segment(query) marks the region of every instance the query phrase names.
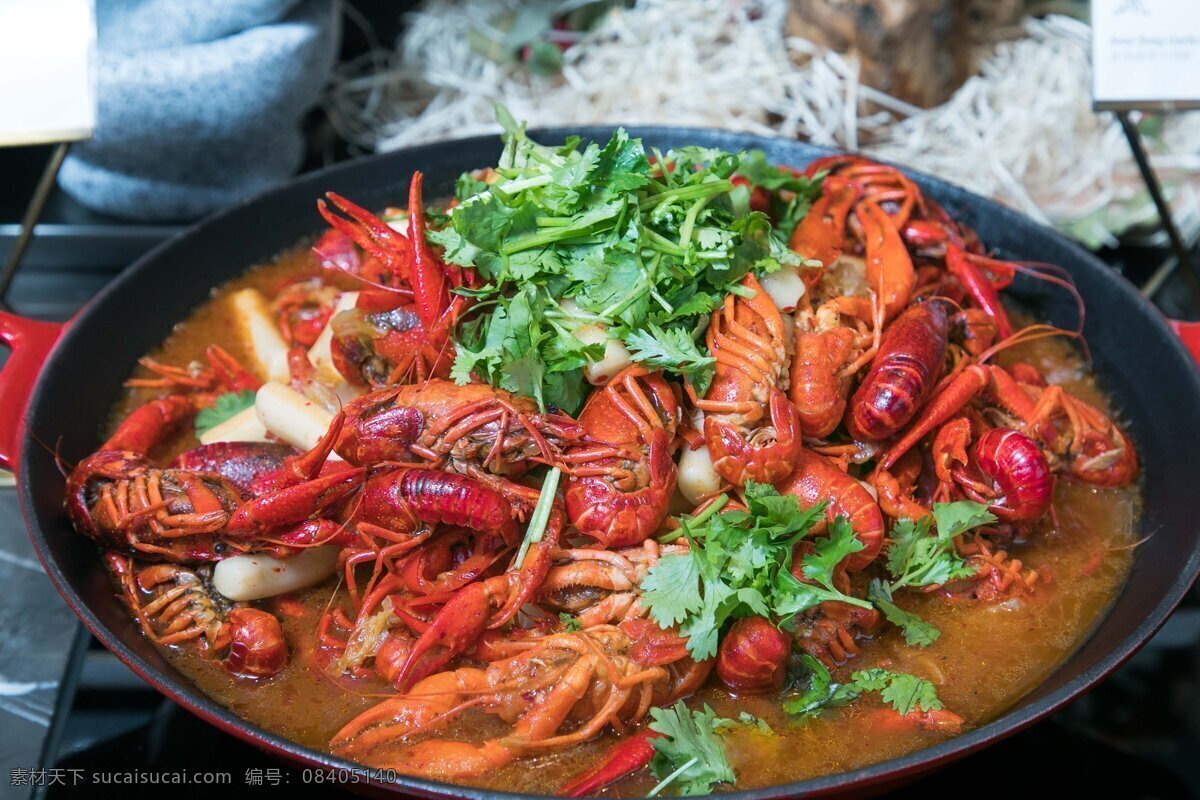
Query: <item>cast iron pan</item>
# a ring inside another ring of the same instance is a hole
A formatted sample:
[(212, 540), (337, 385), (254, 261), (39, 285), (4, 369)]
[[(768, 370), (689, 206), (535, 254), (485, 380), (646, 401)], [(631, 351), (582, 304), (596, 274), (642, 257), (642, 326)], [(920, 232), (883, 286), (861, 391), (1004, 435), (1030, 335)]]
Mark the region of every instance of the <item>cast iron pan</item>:
[[(71, 464), (93, 450), (136, 358), (150, 350), (222, 283), (322, 229), (314, 201), (330, 189), (372, 208), (403, 200), (413, 170), (426, 172), (426, 197), (448, 196), (459, 172), (495, 162), (501, 145), (490, 136), (424, 146), (355, 161), (301, 178), (208, 219), (162, 245), (129, 267), (72, 321), (52, 348), (58, 329), (0, 316), (0, 339), (16, 346), (0, 384), (0, 404), (11, 429), (25, 407), (25, 429), (0, 432), (0, 453), (18, 465), (21, 501), (35, 549), (59, 591), (93, 633), (128, 665), (167, 696), (226, 731), (284, 757), (311, 766), (350, 768), (353, 764), (298, 745), (250, 725), (197, 691), (142, 635), (118, 600), (93, 546), (71, 528), (63, 511), (63, 483), (52, 448)], [(737, 794), (749, 798), (873, 791), (978, 749), (1049, 714), (1098, 682), (1133, 654), (1163, 623), (1200, 572), (1200, 518), (1195, 509), (1200, 467), (1192, 442), (1200, 424), (1200, 378), (1184, 347), (1152, 305), (1096, 259), (1062, 237), (997, 204), (931, 178), (913, 177), (953, 214), (978, 230), (984, 242), (1005, 258), (1051, 262), (1069, 269), (1087, 305), (1086, 334), (1098, 376), (1123, 411), (1143, 463), (1145, 500), (1140, 532), (1149, 539), (1138, 549), (1129, 580), (1112, 609), (1082, 646), (1050, 677), (998, 720), (925, 750), (846, 773)], [(661, 148), (694, 143), (728, 149), (763, 148), (772, 162), (798, 167), (829, 151), (791, 141), (704, 130), (645, 128), (630, 132)], [(1041, 318), (1068, 328), (1075, 324), (1074, 306), (1065, 292), (1019, 278), (1012, 292)], [(390, 788), (427, 796), (499, 797), (503, 794), (404, 777)], [(560, 141), (568, 132), (607, 139), (609, 128), (541, 131), (541, 141)]]

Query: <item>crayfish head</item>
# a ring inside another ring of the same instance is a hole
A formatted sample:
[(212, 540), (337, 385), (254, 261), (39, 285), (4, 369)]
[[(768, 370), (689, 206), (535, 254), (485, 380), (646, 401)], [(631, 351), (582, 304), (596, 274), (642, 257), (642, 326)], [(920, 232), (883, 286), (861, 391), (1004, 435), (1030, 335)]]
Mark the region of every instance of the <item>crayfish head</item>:
[(140, 453), (121, 450), (102, 450), (89, 456), (77, 464), (67, 478), (65, 507), (69, 517), (76, 529), (93, 539), (110, 547), (121, 548), (124, 540), (119, 537), (113, 541), (109, 535), (111, 526), (107, 525), (102, 509), (97, 517), (96, 502), (102, 486), (128, 480), (147, 474), (153, 467), (152, 463)]

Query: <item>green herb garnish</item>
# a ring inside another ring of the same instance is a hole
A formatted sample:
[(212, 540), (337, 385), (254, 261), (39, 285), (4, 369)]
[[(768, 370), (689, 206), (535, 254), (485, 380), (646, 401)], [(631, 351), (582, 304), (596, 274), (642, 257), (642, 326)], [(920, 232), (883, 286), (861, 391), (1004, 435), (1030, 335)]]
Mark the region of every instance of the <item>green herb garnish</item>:
[(916, 521), (905, 519), (898, 520), (891, 532), (891, 545), (888, 552), (887, 567), (893, 578), (888, 595), (901, 588), (914, 588), (944, 584), (950, 581), (971, 576), (973, 572), (956, 553), (953, 539), (970, 529), (995, 522), (996, 518), (981, 504), (967, 501), (944, 504), (933, 504), (932, 515)]
[(771, 213), (776, 234), (784, 241), (788, 240), (798, 222), (805, 216), (820, 193), (823, 173), (812, 179), (794, 174), (789, 170), (770, 164), (761, 150), (752, 150), (743, 157), (739, 166), (739, 173), (755, 186), (759, 186), (772, 192), (771, 198), (772, 204)]
[(808, 719), (817, 716), (825, 708), (839, 707), (845, 705), (858, 697), (860, 693), (852, 684), (843, 684), (835, 683), (827, 667), (814, 657), (806, 653), (799, 657), (806, 670), (805, 677), (786, 694), (782, 704), (783, 710), (787, 713)]
[(890, 705), (898, 714), (907, 715), (915, 710), (928, 711), (942, 710), (943, 706), (932, 683), (911, 674), (895, 672), (877, 667), (853, 672), (850, 683), (840, 684), (835, 682), (828, 668), (814, 657), (804, 653), (800, 658), (807, 671), (804, 681), (784, 699), (782, 707), (785, 712), (807, 719), (813, 718), (826, 708), (840, 707), (869, 692), (878, 692), (883, 702)]
[(771, 485), (748, 483), (744, 490), (748, 511), (734, 510), (713, 514), (702, 521), (681, 517), (679, 534), (687, 538), (691, 546), (689, 554), (663, 556), (640, 584), (652, 618), (663, 628), (678, 624), (681, 635), (688, 636), (688, 649), (698, 661), (715, 655), (720, 630), (728, 619), (757, 615), (778, 619), (788, 618), (826, 600), (838, 600), (869, 609), (869, 602), (840, 593), (833, 585), (833, 570), (844, 557), (863, 548), (846, 519), (840, 517), (828, 526), (828, 536), (815, 541), (813, 551), (803, 558), (802, 572), (813, 584), (803, 582), (791, 575), (792, 549), (825, 512), (823, 503), (803, 510), (794, 496), (780, 495)]
[(868, 597), (880, 610), (887, 620), (900, 628), (908, 645), (923, 648), (932, 645), (941, 635), (940, 630), (917, 615), (901, 608), (894, 603), (890, 585), (876, 578), (871, 580), (868, 589)]
[(195, 418), (195, 430), (198, 437), (204, 434), (238, 414), (255, 405), (256, 392), (249, 390), (238, 392), (231, 392), (222, 394), (216, 397), (212, 406), (202, 409)]
[(898, 673), (877, 667), (855, 672), (852, 676), (853, 685), (862, 692), (878, 692), (882, 700), (893, 708), (899, 715), (906, 716), (915, 710), (926, 711), (934, 711), (943, 709), (943, 705), (936, 694), (936, 689), (931, 682), (906, 673)]
[[(486, 286), (468, 292), (479, 301), (460, 328), (453, 377), (465, 383), (473, 373), (496, 386), (534, 398), (543, 409), (551, 405), (573, 413), (583, 403), (581, 368), (603, 356), (603, 344), (584, 344), (574, 335), (585, 326), (599, 326), (609, 337), (623, 341), (638, 362), (687, 378), (701, 395), (710, 381), (714, 363), (700, 341), (707, 318), (748, 272), (764, 273), (804, 263), (773, 230), (767, 215), (735, 202), (733, 175), (743, 167), (763, 173), (756, 157), (693, 146), (648, 154), (641, 141), (618, 129), (606, 143), (581, 146), (577, 136), (558, 147), (535, 143), (505, 110), (496, 110), (505, 132), (503, 152), (495, 169), (499, 179), (489, 185), (465, 175), (458, 183), (459, 205), (449, 211), (448, 225), (427, 235), (451, 264), (475, 267)], [(818, 183), (808, 182), (807, 197), (817, 192)], [(573, 308), (559, 302), (573, 299)]]
[(721, 742), (716, 732), (718, 728), (733, 724), (732, 720), (718, 718), (707, 704), (701, 711), (690, 711), (681, 700), (670, 708), (651, 708), (652, 721), (648, 728), (664, 735), (651, 740), (655, 751), (650, 763), (651, 771), (661, 781), (647, 796), (654, 796), (671, 784), (679, 795), (692, 796), (710, 794), (713, 785), (720, 783), (736, 783), (736, 777), (727, 759)]

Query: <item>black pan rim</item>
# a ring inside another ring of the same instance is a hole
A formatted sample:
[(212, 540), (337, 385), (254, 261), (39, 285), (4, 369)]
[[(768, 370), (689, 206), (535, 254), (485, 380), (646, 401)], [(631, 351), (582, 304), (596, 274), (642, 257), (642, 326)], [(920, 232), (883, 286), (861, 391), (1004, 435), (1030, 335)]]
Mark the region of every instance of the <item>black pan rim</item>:
[[(1018, 705), (993, 721), (934, 746), (846, 772), (725, 795), (740, 800), (754, 800), (801, 795), (823, 795), (853, 786), (866, 788), (918, 774), (1019, 731), (1068, 704), (1123, 664), (1162, 626), (1200, 573), (1200, 544), (1193, 551), (1155, 607), (1125, 639), (1060, 688), (1034, 702)], [(146, 663), (100, 621), (50, 558), (42, 531), (33, 516), (33, 487), (29, 481), (19, 480), (20, 501), (37, 555), (55, 586), (82, 621), (103, 644), (156, 689), (205, 720), (256, 746), (278, 751), (316, 768), (362, 772), (361, 766), (264, 731), (223, 707), (186, 681)], [(496, 142), (496, 135), (483, 135), (420, 145), (339, 164), (297, 177), (237, 203), (180, 231), (135, 261), (101, 291), (76, 318), (83, 323), (92, 311), (122, 293), (122, 288), (180, 244), (202, 235), (209, 224), (262, 204), (302, 183), (321, 181), (402, 154), (415, 159), (448, 148), (471, 148)], [(973, 203), (1017, 226), (1037, 226), (1105, 275), (1104, 280), (1127, 302), (1155, 320), (1166, 342), (1190, 363), (1190, 356), (1151, 302), (1081, 247), (1058, 233), (1006, 206), (955, 187), (971, 197)], [(795, 140), (704, 128), (626, 125), (632, 136), (726, 137), (746, 148), (796, 145)], [(473, 788), (455, 784), (403, 776), (387, 786), (428, 796), (486, 798), (528, 798), (534, 795)], [(608, 135), (619, 125), (550, 127), (530, 132), (550, 140), (572, 134), (595, 138)], [(27, 429), (22, 435), (21, 475), (35, 443)], [(924, 185), (953, 186), (942, 180), (904, 167)], [(49, 366), (57, 350), (82, 326), (71, 325), (45, 361)], [(43, 382), (40, 375), (29, 400), (31, 408), (40, 402)], [(1194, 396), (1200, 397), (1200, 373), (1193, 369), (1189, 377)], [(831, 154), (844, 151), (804, 145)]]

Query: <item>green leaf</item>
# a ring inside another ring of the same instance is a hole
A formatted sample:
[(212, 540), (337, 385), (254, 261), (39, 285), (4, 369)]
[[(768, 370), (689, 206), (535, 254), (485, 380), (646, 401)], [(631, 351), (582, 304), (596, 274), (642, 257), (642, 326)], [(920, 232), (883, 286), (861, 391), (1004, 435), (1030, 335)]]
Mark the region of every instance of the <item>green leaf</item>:
[[(503, 151), (495, 167), (496, 181), (488, 185), (467, 175), (455, 187), (459, 202), (426, 234), (430, 242), (443, 248), (447, 262), (476, 269), (487, 285), (468, 290), (478, 302), (461, 318), (454, 378), (463, 382), (473, 373), (492, 384), (534, 397), (543, 409), (555, 404), (572, 412), (582, 403), (582, 387), (569, 386), (566, 374), (586, 364), (570, 325), (557, 324), (553, 316), (562, 298), (573, 298), (589, 315), (588, 323), (603, 326), (628, 346), (642, 364), (690, 380), (699, 395), (705, 394), (715, 365), (700, 338), (708, 317), (749, 271), (766, 272), (800, 260), (773, 231), (767, 215), (750, 211), (735, 197), (732, 176), (747, 158), (717, 149), (688, 147), (657, 154), (652, 168), (642, 142), (617, 129), (603, 146), (593, 143), (581, 149), (577, 136), (554, 148), (528, 139), (523, 126), (501, 107), (496, 116), (505, 131)], [(752, 158), (747, 170), (786, 193), (792, 203), (799, 203), (803, 189), (818, 182), (796, 179)], [(522, 322), (513, 303), (519, 295), (529, 295), (530, 323)]]
[(801, 663), (806, 669), (806, 676), (783, 697), (782, 708), (786, 713), (805, 718), (813, 718), (826, 708), (831, 708), (845, 705), (859, 696), (859, 690), (849, 685), (844, 685), (834, 682), (831, 673), (818, 659), (806, 653), (800, 656)]
[(455, 187), (455, 197), (460, 203), (488, 189), (488, 184), (473, 177), (471, 173), (464, 173), (456, 180)]
[(916, 710), (926, 711), (936, 711), (944, 708), (936, 693), (936, 688), (931, 682), (906, 673), (898, 673), (876, 667), (853, 673), (851, 677), (855, 687), (863, 692), (879, 692), (882, 700), (904, 717)]
[(807, 533), (824, 514), (826, 507), (825, 502), (820, 502), (805, 509), (801, 508), (799, 501), (794, 495), (780, 495), (773, 485), (748, 481), (744, 488), (744, 495), (749, 511), (757, 520), (758, 527), (769, 529), (774, 537), (780, 537)]
[(704, 396), (712, 377), (716, 359), (700, 350), (688, 332), (677, 327), (664, 329), (653, 323), (648, 323), (643, 329), (627, 332), (623, 338), (633, 360), (652, 368), (678, 372), (690, 380), (699, 396)]
[(802, 571), (805, 577), (815, 581), (829, 589), (834, 590), (832, 582), (834, 570), (846, 557), (864, 549), (864, 545), (857, 537), (848, 519), (844, 516), (838, 516), (828, 525), (828, 535), (817, 540), (812, 552), (804, 557)]
[(820, 661), (808, 654), (803, 654), (800, 661), (806, 669), (806, 676), (785, 697), (782, 706), (784, 712), (806, 718), (813, 718), (825, 709), (845, 705), (867, 692), (879, 693), (881, 700), (902, 715), (908, 715), (916, 710), (927, 711), (941, 710), (943, 706), (932, 683), (907, 673), (899, 673), (877, 667), (861, 670), (853, 673), (849, 684), (837, 684), (830, 672)]
[(203, 409), (196, 416), (194, 425), (197, 438), (238, 414), (254, 406), (256, 393), (250, 390), (245, 390), (240, 392), (231, 392), (222, 394), (216, 397), (211, 406)]
[(915, 521), (905, 519), (898, 520), (892, 531), (887, 567), (894, 579), (891, 583), (890, 590), (938, 585), (972, 575), (972, 571), (958, 555), (955, 549), (953, 536), (943, 536), (939, 533), (931, 533), (932, 516)]
[(640, 140), (631, 139), (623, 128), (619, 128), (600, 152), (592, 176), (598, 186), (611, 195), (636, 191), (650, 183), (649, 173), (650, 167)]
[(934, 503), (932, 512), (939, 538), (950, 540), (974, 528), (994, 523), (998, 520), (983, 504), (969, 501), (961, 501), (952, 503)]
[(954, 546), (954, 539), (973, 528), (993, 523), (997, 520), (984, 505), (967, 501), (945, 504), (934, 504), (931, 516), (916, 521), (905, 519), (898, 520), (892, 531), (887, 567), (894, 579), (889, 590), (939, 585), (974, 574), (958, 556)]
[(792, 575), (790, 569), (781, 570), (777, 575), (775, 588), (777, 597), (776, 610), (782, 617), (789, 617), (813, 607), (827, 600), (836, 600), (861, 607), (870, 608), (870, 603), (843, 593), (834, 586), (835, 568), (848, 556), (863, 549), (848, 520), (843, 516), (838, 516), (828, 525), (828, 536), (816, 540), (812, 551), (803, 557), (801, 564), (801, 572), (811, 583), (802, 582)]
[[(680, 532), (691, 544), (688, 555), (667, 555), (651, 568), (642, 583), (643, 597), (652, 617), (662, 628), (678, 625), (680, 633), (688, 638), (688, 650), (699, 661), (716, 654), (720, 632), (729, 620), (755, 615), (770, 618), (784, 618), (825, 599), (839, 599), (869, 608), (869, 603), (820, 586), (809, 586), (790, 575), (792, 548), (822, 515), (824, 505), (802, 510), (794, 496), (780, 496), (773, 486), (749, 482), (745, 488), (748, 511), (732, 510), (713, 513), (702, 519), (679, 518)], [(833, 550), (849, 550), (854, 546), (843, 541), (843, 531), (834, 544), (824, 544), (815, 558), (833, 559)], [(832, 574), (824, 578), (832, 583)]]
[(745, 711), (739, 712), (738, 720), (742, 725), (755, 727), (760, 734), (765, 735), (773, 734), (773, 730), (766, 721)]
[(883, 613), (887, 620), (898, 626), (902, 631), (907, 645), (923, 648), (930, 646), (940, 638), (941, 632), (933, 625), (923, 620), (917, 615), (902, 609), (893, 602), (892, 594), (888, 585), (876, 577), (870, 581), (868, 592), (868, 597)]
[(681, 700), (670, 708), (652, 708), (649, 729), (664, 735), (652, 739), (654, 754), (650, 763), (651, 772), (662, 781), (650, 795), (656, 794), (669, 784), (680, 796), (708, 795), (714, 785), (721, 783), (736, 784), (736, 776), (728, 761), (722, 744), (716, 732), (718, 728), (733, 724), (731, 720), (720, 718), (706, 705), (700, 711), (690, 711)]
[(738, 173), (744, 177), (753, 185), (772, 190), (784, 189), (798, 193), (811, 194), (819, 192), (821, 182), (802, 175), (796, 175), (790, 170), (775, 166), (769, 163), (764, 152), (758, 148), (743, 154), (737, 168)]
[(774, 732), (766, 721), (746, 711), (740, 711), (736, 720), (730, 719), (719, 719), (714, 722), (714, 730), (721, 734), (739, 727), (746, 728), (755, 728), (760, 735), (770, 735)]
[(822, 181), (819, 177), (811, 179), (801, 175), (794, 175), (791, 171), (769, 164), (762, 150), (753, 150), (742, 157), (738, 172), (752, 184), (771, 191), (771, 216), (774, 222), (773, 235), (781, 244), (786, 244), (798, 222), (806, 216), (812, 204), (820, 194)]
[(641, 584), (642, 598), (649, 606), (652, 618), (663, 628), (678, 624), (702, 608), (704, 604), (700, 586), (699, 560), (690, 555), (664, 555), (648, 572)]

